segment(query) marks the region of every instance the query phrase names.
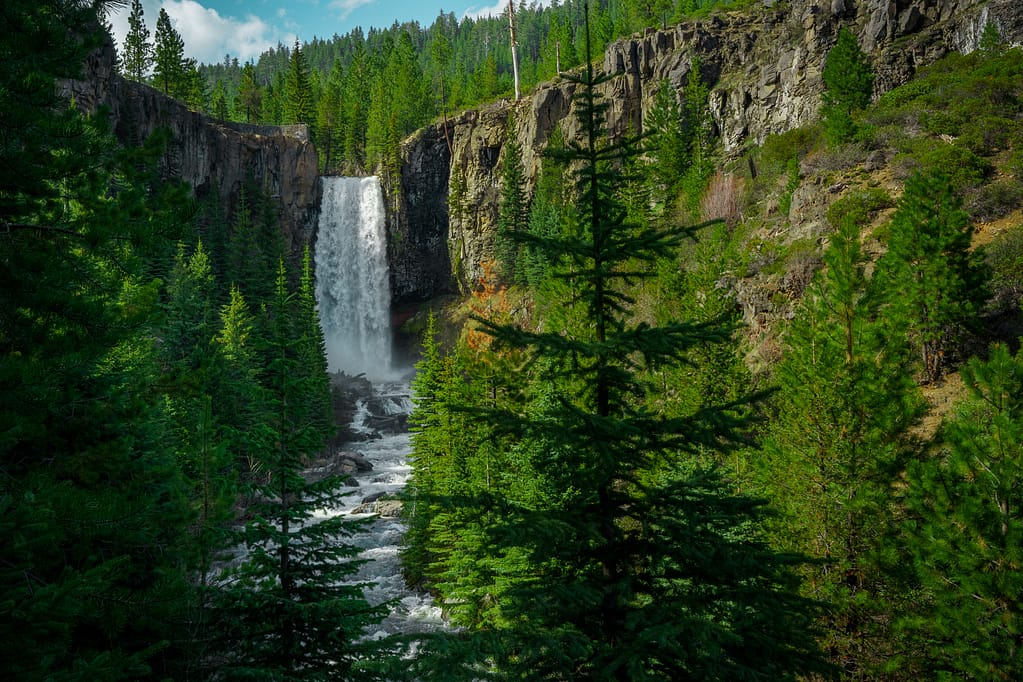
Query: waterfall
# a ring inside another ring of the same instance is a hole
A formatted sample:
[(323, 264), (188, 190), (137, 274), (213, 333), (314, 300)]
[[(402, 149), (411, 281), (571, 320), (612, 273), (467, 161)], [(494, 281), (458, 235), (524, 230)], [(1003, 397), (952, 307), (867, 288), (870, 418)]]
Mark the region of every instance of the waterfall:
[(342, 371), (350, 375), (366, 374), (369, 378), (382, 379), (391, 374), (390, 288), (386, 246), (384, 201), (379, 179), (375, 177), (321, 177), (322, 196), (315, 254), (316, 296), (326, 344), (328, 364), (332, 372)]
[[(368, 524), (350, 539), (362, 552), (359, 559), (365, 559), (355, 583), (372, 585), (363, 592), (372, 604), (391, 604), (389, 616), (364, 636), (375, 638), (401, 633), (408, 634), (444, 628), (441, 611), (427, 594), (411, 591), (404, 584), (398, 550), (406, 528), (400, 517), (400, 503), (396, 499), (412, 471), (408, 459), (412, 445), (404, 424), (413, 405), (406, 375), (402, 383), (391, 362), (390, 294), (383, 195), (378, 178), (323, 177), (315, 262), (317, 302), (331, 372), (343, 371), (349, 378), (364, 373), (372, 385), (355, 404), (355, 414), (349, 429), (357, 438), (345, 444), (345, 455), (362, 464), (345, 484), (348, 494), (337, 496), (337, 505), (321, 512), (325, 516), (342, 515), (366, 519)], [(362, 380), (354, 380), (353, 386), (362, 386)]]

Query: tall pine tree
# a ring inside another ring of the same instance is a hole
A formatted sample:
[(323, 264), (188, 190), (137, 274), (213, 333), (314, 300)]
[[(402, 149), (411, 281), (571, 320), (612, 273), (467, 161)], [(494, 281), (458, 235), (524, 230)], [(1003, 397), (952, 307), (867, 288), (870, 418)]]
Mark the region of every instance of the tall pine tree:
[(909, 431), (922, 415), (923, 401), (908, 371), (909, 351), (901, 337), (887, 338), (885, 326), (876, 321), (876, 303), (868, 294), (864, 257), (859, 247), (859, 224), (845, 218), (825, 254), (825, 266), (807, 290), (785, 341), (785, 354), (777, 370), (776, 416), (772, 421), (759, 468), (766, 491), (781, 512), (771, 523), (776, 545), (785, 550), (803, 553), (821, 562), (805, 567), (805, 591), (830, 605), (821, 623), (822, 647), (851, 679), (879, 672), (900, 646), (892, 630), (904, 584), (894, 569), (900, 558), (890, 553), (897, 533), (899, 478), (915, 448)]
[(357, 558), (361, 550), (343, 539), (352, 532), (355, 522), (344, 517), (316, 518), (316, 510), (334, 506), (339, 481), (335, 476), (308, 483), (301, 474), (311, 458), (324, 446), (328, 433), (316, 413), (321, 400), (312, 399), (322, 388), (318, 366), (310, 367), (302, 339), (308, 339), (308, 313), (289, 290), (283, 261), (279, 262), (272, 305), (268, 310), (268, 364), (262, 377), (267, 395), (266, 425), (270, 435), (257, 455), (263, 473), (251, 512), (253, 517), (240, 535), (248, 554), (239, 566), (229, 571), (216, 600), (220, 614), (219, 628), (222, 636), (218, 674), (227, 679), (351, 679), (357, 676), (374, 644), (357, 642), (365, 627), (384, 616), (384, 608), (372, 606), (363, 597), (363, 585), (351, 581), (361, 562)]
[(169, 241), (158, 230), (169, 224), (160, 188), (147, 185), (135, 158), (117, 154), (105, 124), (58, 98), (57, 79), (79, 78), (87, 54), (106, 40), (97, 11), (109, 9), (109, 3), (13, 0), (4, 4), (4, 26), (0, 37), (0, 123), (0, 225), (0, 478), (0, 596), (5, 616), (0, 621), (0, 669), (11, 679), (136, 679), (177, 677), (175, 650), (166, 645), (183, 635), (177, 627), (188, 595), (182, 570), (189, 518), (181, 480), (166, 448), (154, 387), (159, 375), (151, 333), (160, 283), (148, 276), (152, 256)]
[(184, 51), (184, 44), (180, 34), (174, 27), (165, 9), (161, 8), (158, 18), (154, 37), (153, 62), (153, 78), (158, 88), (166, 94), (176, 97), (183, 97), (186, 93), (186, 75)]
[(899, 296), (889, 298), (882, 312), (893, 327), (893, 333), (906, 333), (918, 351), (925, 379), (932, 382), (940, 379), (948, 362), (958, 351), (964, 334), (987, 297), (987, 274), (981, 250), (971, 250), (972, 225), (948, 179), (942, 172), (918, 173), (907, 180), (905, 190), (892, 219), (887, 252), (878, 264), (878, 281), (885, 291), (899, 291)]
[(316, 113), (310, 81), (309, 66), (301, 46), (296, 38), (295, 43), (290, 55), (284, 85), (284, 111), (282, 124), (296, 124), (300, 123), (313, 124), (316, 120)]
[(971, 359), (961, 371), (968, 394), (942, 429), (936, 458), (918, 463), (909, 471), (909, 497), (912, 513), (908, 536), (920, 576), (929, 594), (928, 608), (905, 622), (917, 636), (930, 673), (941, 679), (1015, 680), (1023, 677), (1023, 650), (1019, 644), (1023, 629), (1023, 574), (1020, 570), (1023, 552), (1023, 354), (1011, 355), (1006, 345), (994, 345), (987, 360)]
[[(719, 341), (725, 331), (712, 325), (676, 322), (657, 327), (632, 321), (627, 284), (648, 276), (650, 262), (669, 253), (688, 231), (623, 223), (624, 209), (615, 198), (616, 163), (634, 151), (628, 139), (606, 145), (601, 134), (606, 107), (596, 90), (604, 80), (588, 65), (577, 78), (575, 105), (583, 140), (565, 152), (575, 169), (578, 221), (567, 236), (527, 240), (565, 264), (554, 273), (565, 282), (564, 315), (539, 332), (480, 320), (499, 346), (523, 350), (536, 371), (537, 410), (505, 409), (497, 402), (475, 408), (496, 438), (536, 446), (539, 455), (529, 459), (535, 477), (549, 493), (541, 498), (521, 501), (499, 489), (477, 497), (473, 513), (486, 520), (483, 560), (490, 562), (507, 587), (496, 592), (500, 618), (487, 620), (489, 628), (462, 639), (487, 652), (483, 660), (460, 657), (456, 646), (445, 659), (444, 679), (530, 679), (573, 680), (790, 679), (819, 665), (809, 628), (809, 603), (793, 593), (792, 559), (771, 552), (756, 531), (763, 512), (761, 501), (731, 494), (717, 472), (694, 467), (686, 453), (700, 447), (725, 447), (743, 422), (742, 405), (711, 407), (675, 419), (647, 411), (641, 406), (644, 390), (637, 369), (676, 362), (691, 346)], [(459, 660), (471, 661), (459, 671)]]
[(144, 11), (140, 0), (132, 0), (131, 11), (128, 20), (129, 30), (125, 37), (122, 51), (121, 68), (126, 77), (141, 83), (148, 74), (153, 62), (153, 47), (149, 41), (150, 33), (144, 22)]

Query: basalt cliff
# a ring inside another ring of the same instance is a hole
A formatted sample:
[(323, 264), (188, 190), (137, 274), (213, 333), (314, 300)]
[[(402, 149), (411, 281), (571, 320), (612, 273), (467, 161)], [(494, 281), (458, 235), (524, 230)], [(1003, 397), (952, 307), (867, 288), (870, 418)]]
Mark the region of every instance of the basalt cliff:
[[(659, 83), (665, 80), (681, 91), (697, 56), (709, 94), (710, 111), (724, 154), (736, 156), (767, 137), (815, 120), (820, 107), (824, 59), (843, 25), (851, 28), (874, 64), (876, 96), (906, 82), (920, 68), (953, 51), (968, 52), (976, 48), (985, 24), (994, 23), (1008, 43), (1023, 44), (1023, 4), (1017, 0), (766, 0), (758, 4), (615, 41), (605, 52), (602, 69), (615, 76), (602, 87), (609, 106), (608, 129), (612, 135), (641, 129)], [(536, 179), (549, 138), (558, 126), (569, 140), (577, 130), (572, 108), (573, 84), (559, 79), (541, 85), (517, 102), (503, 100), (475, 110), (460, 112), (415, 133), (402, 143), (402, 165), (398, 179), (385, 182), (389, 199), (388, 230), (393, 299), (396, 305), (427, 300), (439, 294), (470, 290), (482, 276), (482, 264), (492, 259), (500, 189), (500, 166), (511, 113), (529, 184)], [(294, 255), (314, 240), (320, 193), (317, 155), (304, 126), (251, 126), (222, 122), (197, 112), (147, 86), (125, 80), (115, 73), (112, 45), (90, 56), (84, 79), (64, 84), (66, 94), (87, 110), (107, 109), (116, 135), (126, 144), (137, 144), (160, 127), (169, 131), (172, 137), (160, 165), (165, 174), (191, 184), (199, 197), (215, 193), (230, 216), (244, 183), (254, 183), (274, 199), (285, 237)]]
[[(994, 23), (1008, 43), (1023, 44), (1023, 4), (1016, 0), (769, 0), (757, 5), (620, 40), (607, 47), (602, 69), (617, 76), (602, 87), (609, 106), (608, 131), (613, 135), (640, 129), (658, 84), (665, 79), (680, 91), (687, 80), (694, 58), (698, 56), (703, 80), (709, 87), (711, 113), (725, 154), (738, 155), (747, 146), (761, 143), (766, 137), (810, 122), (818, 116), (823, 86), (821, 75), (825, 57), (842, 26), (849, 26), (874, 64), (876, 97), (910, 79), (915, 71), (952, 51), (969, 52), (976, 48), (985, 24)], [(568, 139), (576, 129), (571, 103), (573, 84), (560, 80), (541, 85), (519, 102), (503, 101), (449, 118), (447, 139), (441, 122), (423, 130), (404, 141), (400, 193), (390, 222), (395, 300), (423, 300), (439, 292), (470, 289), (482, 274), (481, 264), (492, 258), (500, 188), (500, 168), (509, 115), (514, 113), (516, 135), (529, 181), (535, 180), (549, 136), (558, 125)]]
[(85, 110), (95, 112), (105, 108), (114, 133), (122, 144), (136, 146), (160, 128), (169, 132), (169, 140), (158, 166), (162, 176), (186, 182), (200, 199), (212, 195), (220, 199), (225, 216), (233, 213), (244, 185), (254, 185), (271, 197), (276, 208), (283, 233), (293, 255), (300, 255), (304, 245), (314, 241), (320, 194), (317, 154), (305, 126), (257, 126), (223, 122), (189, 109), (182, 103), (149, 86), (124, 79), (114, 69), (115, 58), (113, 45), (109, 44), (89, 56), (82, 79), (63, 83), (64, 94)]

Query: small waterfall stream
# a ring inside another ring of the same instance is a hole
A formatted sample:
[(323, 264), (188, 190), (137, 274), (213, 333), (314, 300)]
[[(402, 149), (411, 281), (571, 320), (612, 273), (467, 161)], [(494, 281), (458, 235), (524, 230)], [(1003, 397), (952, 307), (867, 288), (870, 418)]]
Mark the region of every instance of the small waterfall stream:
[(393, 380), (400, 374), (391, 367), (390, 297), (382, 191), (377, 178), (324, 177), (315, 262), (317, 278), (316, 293), (331, 372), (343, 372), (349, 376), (364, 374), (372, 381), (372, 393), (359, 398), (350, 430), (361, 438), (344, 447), (369, 468), (353, 475), (354, 488), (345, 488), (338, 507), (323, 512), (372, 519), (364, 532), (352, 540), (365, 551), (361, 557), (369, 560), (356, 580), (376, 583), (366, 596), (373, 603), (392, 601), (396, 605), (386, 620), (366, 635), (370, 637), (427, 631), (443, 627), (440, 610), (427, 595), (406, 589), (397, 552), (405, 529), (392, 496), (401, 491), (410, 474), (410, 436), (404, 428), (405, 419), (413, 407), (409, 383)]

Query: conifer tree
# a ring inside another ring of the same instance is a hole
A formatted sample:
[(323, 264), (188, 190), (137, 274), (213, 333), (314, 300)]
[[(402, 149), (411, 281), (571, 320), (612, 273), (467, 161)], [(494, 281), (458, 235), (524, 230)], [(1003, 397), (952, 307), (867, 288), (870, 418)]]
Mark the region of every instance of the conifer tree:
[(918, 462), (909, 471), (909, 498), (912, 511), (909, 538), (918, 570), (929, 595), (929, 609), (906, 620), (928, 660), (928, 672), (939, 679), (1011, 680), (1023, 677), (1023, 652), (1018, 641), (1023, 630), (1023, 575), (1019, 570), (1023, 549), (1020, 538), (1023, 527), (1023, 395), (1023, 354), (1011, 355), (1006, 345), (994, 345), (987, 360), (972, 358), (961, 371), (968, 394), (942, 429), (937, 458)]
[(97, 13), (110, 4), (13, 0), (4, 4), (0, 68), (0, 214), (0, 428), (0, 598), (0, 668), (9, 679), (139, 679), (176, 676), (175, 651), (163, 645), (183, 635), (177, 627), (189, 594), (183, 573), (189, 516), (180, 479), (168, 450), (154, 389), (159, 373), (151, 334), (160, 285), (147, 275), (150, 254), (164, 249), (166, 238), (154, 229), (167, 223), (161, 189), (143, 185), (146, 178), (133, 156), (120, 163), (105, 121), (90, 118), (58, 97), (57, 79), (80, 78), (86, 55), (105, 41)]
[(173, 26), (165, 9), (161, 8), (156, 27), (154, 39), (153, 62), (153, 78), (159, 88), (166, 94), (176, 97), (183, 97), (186, 72), (185, 68), (184, 43), (179, 33)]
[(313, 264), (308, 243), (303, 252), (302, 266), (297, 299), (297, 342), (299, 357), (299, 365), (308, 377), (306, 401), (310, 414), (310, 422), (329, 438), (334, 435), (334, 419), (325, 340), (317, 309)]
[(340, 60), (336, 60), (329, 74), (322, 94), (317, 102), (316, 137), (323, 156), (323, 170), (328, 173), (337, 167), (341, 153), (342, 142), (345, 136), (343, 101), (344, 71)]
[(651, 110), (644, 122), (644, 129), (650, 133), (651, 138), (648, 144), (648, 152), (651, 158), (650, 181), (656, 197), (667, 200), (674, 196), (681, 181), (691, 162), (690, 147), (693, 137), (686, 134), (683, 115), (674, 89), (668, 80), (664, 79), (659, 83)]
[(259, 457), (264, 476), (252, 509), (253, 518), (241, 535), (249, 554), (241, 565), (229, 572), (217, 598), (222, 636), (218, 674), (228, 679), (355, 679), (374, 645), (356, 643), (366, 626), (379, 620), (385, 613), (382, 607), (370, 606), (363, 596), (363, 585), (350, 582), (362, 562), (356, 558), (361, 550), (342, 539), (351, 533), (356, 523), (341, 516), (318, 520), (314, 511), (334, 505), (339, 481), (333, 476), (311, 484), (300, 475), (305, 465), (324, 445), (327, 433), (316, 419), (308, 399), (317, 380), (301, 362), (307, 358), (295, 341), (303, 336), (305, 321), (289, 289), (283, 261), (279, 263), (268, 327), (269, 364), (263, 378), (268, 400), (267, 425), (271, 432)]
[(290, 55), (284, 85), (284, 99), (283, 124), (305, 123), (311, 124), (317, 121), (311, 88), (308, 63), (297, 37)]
[(521, 243), (515, 239), (514, 233), (526, 231), (528, 226), (529, 206), (525, 174), (522, 163), (522, 150), (517, 140), (514, 117), (510, 114), (506, 128), (501, 180), (501, 193), (499, 199), (497, 229), (495, 240), (495, 255), (501, 267), (501, 273), (505, 281), (525, 282), (524, 270), (519, 267), (521, 248)]
[(219, 331), (214, 341), (223, 372), (214, 388), (215, 405), (218, 413), (230, 417), (224, 419), (224, 433), (233, 461), (233, 469), (239, 473), (239, 483), (244, 486), (252, 483), (261, 465), (259, 454), (266, 446), (268, 439), (263, 420), (266, 397), (258, 377), (258, 347), (261, 343), (257, 326), (241, 291), (236, 285), (231, 285), (229, 299), (221, 308)]
[[(624, 210), (615, 197), (616, 162), (632, 150), (628, 140), (604, 145), (601, 129), (605, 108), (595, 89), (603, 80), (588, 65), (577, 80), (576, 107), (583, 139), (565, 153), (574, 162), (579, 219), (567, 236), (528, 241), (566, 264), (555, 273), (566, 282), (565, 315), (539, 332), (480, 320), (498, 346), (525, 350), (537, 372), (538, 411), (482, 407), (475, 411), (497, 438), (536, 445), (541, 455), (529, 459), (535, 476), (549, 492), (544, 500), (521, 500), (500, 490), (476, 498), (475, 515), (485, 519), (482, 560), (490, 561), (507, 586), (494, 592), (499, 618), (488, 617), (489, 629), (464, 640), (488, 653), (460, 670), (465, 679), (486, 677), (491, 665), (494, 679), (610, 680), (697, 679), (788, 679), (817, 667), (817, 654), (808, 630), (809, 604), (792, 592), (791, 559), (771, 552), (756, 532), (762, 513), (762, 502), (730, 493), (717, 472), (696, 468), (684, 453), (700, 447), (725, 447), (743, 421), (741, 405), (713, 407), (677, 419), (643, 410), (638, 367), (672, 364), (692, 345), (719, 341), (724, 331), (711, 325), (677, 322), (655, 328), (631, 322), (626, 284), (648, 276), (648, 262), (667, 254), (688, 231), (623, 223)], [(446, 679), (456, 679), (459, 651), (444, 658)], [(662, 475), (646, 477), (657, 466)]]
[(147, 75), (153, 62), (153, 47), (149, 42), (150, 33), (144, 22), (144, 11), (140, 0), (132, 0), (131, 11), (128, 20), (129, 29), (124, 40), (122, 59), (122, 70), (126, 77), (137, 82), (142, 82)]
[(255, 67), (251, 62), (247, 62), (242, 69), (241, 80), (238, 91), (238, 95), (240, 107), (245, 113), (245, 120), (249, 123), (259, 122), (263, 96), (262, 88), (256, 79)]
[(906, 592), (894, 565), (899, 561), (890, 551), (896, 537), (898, 480), (914, 447), (909, 431), (922, 415), (924, 404), (908, 372), (908, 349), (898, 336), (887, 338), (884, 325), (876, 322), (876, 303), (868, 294), (857, 223), (844, 219), (824, 256), (825, 266), (806, 292), (785, 342), (785, 355), (777, 370), (778, 391), (775, 403), (778, 413), (771, 426), (760, 464), (765, 490), (781, 513), (772, 524), (776, 545), (785, 550), (803, 553), (821, 561), (805, 568), (807, 592), (830, 604), (821, 626), (822, 645), (837, 666), (851, 676), (879, 671), (897, 652), (899, 644), (890, 627), (900, 609), (897, 595)]
[(828, 141), (834, 144), (850, 141), (854, 137), (856, 130), (853, 113), (866, 107), (873, 93), (873, 72), (865, 54), (859, 47), (854, 33), (844, 26), (839, 31), (835, 46), (828, 53), (822, 75), (825, 86), (822, 113), (822, 120)]
[(963, 335), (986, 298), (988, 274), (980, 250), (971, 250), (972, 224), (946, 176), (939, 172), (915, 174), (908, 179), (891, 224), (887, 252), (878, 265), (880, 291), (899, 291), (899, 296), (891, 297), (883, 312), (893, 327), (893, 333), (907, 333), (918, 352), (926, 381), (939, 381), (949, 358), (958, 350)]

